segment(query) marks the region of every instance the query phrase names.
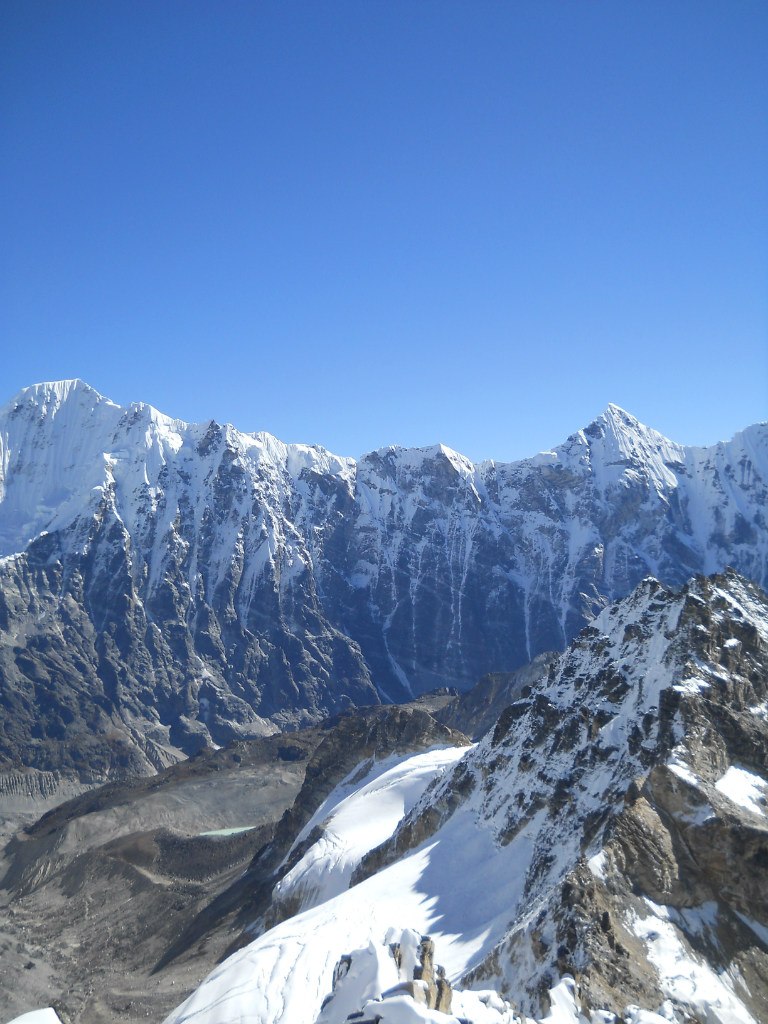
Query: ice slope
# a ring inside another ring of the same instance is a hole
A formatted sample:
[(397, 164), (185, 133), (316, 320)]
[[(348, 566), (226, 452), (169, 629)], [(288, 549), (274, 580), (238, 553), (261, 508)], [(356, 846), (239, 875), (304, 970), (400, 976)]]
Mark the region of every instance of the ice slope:
[[(714, 620), (768, 644), (768, 612), (765, 599), (733, 575), (716, 584), (699, 579), (676, 595), (648, 579), (626, 600), (607, 608), (564, 654), (546, 680), (505, 712), (494, 729), (451, 767), (446, 767), (402, 821), (392, 839), (363, 860), (350, 888), (276, 926), (218, 967), (192, 996), (168, 1019), (167, 1024), (226, 1024), (230, 1021), (290, 1024), (315, 1020), (332, 986), (334, 965), (350, 950), (380, 947), (391, 929), (406, 927), (432, 937), (450, 979), (455, 982), (480, 970), (486, 988), (489, 974), (505, 992), (529, 1002), (542, 983), (556, 981), (554, 929), (543, 919), (568, 873), (587, 860), (596, 877), (607, 870), (601, 853), (607, 829), (622, 812), (628, 791), (657, 764), (685, 765), (686, 738), (673, 710), (675, 694), (725, 686), (722, 666), (691, 638), (701, 627), (688, 618), (690, 607), (714, 606)], [(732, 985), (729, 989), (685, 946), (670, 939), (646, 953), (661, 979), (678, 975), (684, 953), (692, 984), (667, 990), (677, 1003), (722, 1024), (753, 1021)], [(305, 860), (316, 898), (323, 897), (324, 857), (330, 871), (338, 858), (330, 848), (315, 842)], [(740, 777), (736, 790), (730, 773), (723, 800), (754, 793), (757, 783)], [(339, 793), (319, 816), (338, 826), (345, 820)], [(352, 836), (364, 813), (352, 795), (347, 806), (355, 812), (342, 830)], [(634, 1008), (627, 1019), (653, 1021), (653, 1011)], [(547, 954), (532, 960), (534, 935)], [(555, 1005), (550, 1020), (567, 1020)], [(408, 761), (398, 767), (398, 779), (405, 779)]]
[(36, 385), (21, 392), (0, 410), (0, 557), (22, 552), (39, 533), (65, 528), (80, 515), (94, 507), (108, 478), (108, 457), (105, 450), (123, 411), (79, 380)]
[(275, 887), (273, 899), (277, 904), (290, 900), (296, 910), (305, 910), (331, 899), (347, 889), (353, 873), (366, 853), (390, 837), (399, 823), (441, 771), (462, 756), (465, 748), (449, 748), (404, 758), (393, 756), (375, 764), (361, 780), (359, 765), (333, 792), (315, 813), (294, 842), (294, 849), (317, 829), (322, 834)]

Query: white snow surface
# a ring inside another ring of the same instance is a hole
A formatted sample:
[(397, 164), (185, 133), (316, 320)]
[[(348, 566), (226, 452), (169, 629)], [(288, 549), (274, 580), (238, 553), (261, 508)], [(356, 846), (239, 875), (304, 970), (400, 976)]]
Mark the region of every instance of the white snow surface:
[(594, 876), (602, 881), (606, 879), (606, 854), (604, 850), (600, 850), (599, 852), (587, 860), (587, 866)]
[(576, 986), (572, 977), (566, 975), (550, 992), (551, 1008), (549, 1014), (542, 1019), (542, 1024), (586, 1024), (586, 1020), (579, 1011), (576, 999)]
[(625, 1009), (624, 1017), (627, 1024), (669, 1024), (670, 1020), (676, 1021), (675, 1017), (670, 1018), (654, 1012), (642, 1009), (635, 1004), (632, 1004)]
[(52, 1007), (34, 1010), (23, 1014), (13, 1019), (7, 1024), (61, 1024), (60, 1019)]
[(205, 831), (197, 834), (207, 837), (227, 837), (249, 831), (256, 826), (250, 825), (241, 826)]
[(315, 828), (320, 827), (323, 834), (276, 886), (272, 898), (278, 902), (290, 898), (297, 901), (301, 910), (309, 909), (345, 891), (353, 873), (364, 855), (390, 837), (400, 821), (422, 795), (427, 786), (447, 767), (455, 763), (468, 749), (449, 747), (409, 756), (393, 756), (372, 764), (361, 779), (361, 766), (357, 766), (324, 802), (299, 835), (294, 845), (298, 845)]
[(756, 774), (735, 766), (730, 766), (725, 773), (715, 784), (716, 789), (734, 803), (760, 816), (765, 816), (768, 790), (768, 783)]

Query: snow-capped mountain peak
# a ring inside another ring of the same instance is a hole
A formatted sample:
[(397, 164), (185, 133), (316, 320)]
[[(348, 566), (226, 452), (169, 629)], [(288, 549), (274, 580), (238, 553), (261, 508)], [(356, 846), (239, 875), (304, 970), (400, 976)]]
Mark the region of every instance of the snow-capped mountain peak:
[(16, 407), (25, 405), (39, 407), (43, 415), (54, 412), (65, 403), (71, 400), (95, 403), (108, 401), (86, 382), (79, 378), (73, 378), (65, 380), (42, 382), (23, 388), (5, 404), (3, 412), (9, 407)]
[(660, 494), (677, 486), (677, 473), (686, 465), (685, 449), (658, 432), (642, 424), (634, 417), (617, 406), (609, 405), (603, 414), (568, 440), (561, 450), (566, 458), (584, 460), (591, 466), (597, 488), (602, 491), (618, 484), (626, 486), (643, 479)]

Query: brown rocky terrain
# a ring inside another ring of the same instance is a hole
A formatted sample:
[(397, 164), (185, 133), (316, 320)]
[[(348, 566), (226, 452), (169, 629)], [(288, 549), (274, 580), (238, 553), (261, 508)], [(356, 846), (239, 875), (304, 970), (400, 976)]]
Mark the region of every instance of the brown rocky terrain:
[[(65, 1024), (100, 1024), (159, 1019), (196, 985), (259, 911), (273, 875), (298, 830), (337, 782), (361, 761), (398, 752), (408, 752), (467, 739), (435, 721), (424, 706), (441, 706), (448, 698), (424, 699), (411, 707), (377, 708), (342, 717), (317, 728), (241, 742), (219, 751), (207, 750), (156, 775), (99, 787), (55, 807), (11, 838), (5, 848), (0, 894), (4, 923), (0, 927), (0, 1020), (38, 1006), (53, 1004)], [(209, 831), (245, 828), (232, 834), (206, 835)]]

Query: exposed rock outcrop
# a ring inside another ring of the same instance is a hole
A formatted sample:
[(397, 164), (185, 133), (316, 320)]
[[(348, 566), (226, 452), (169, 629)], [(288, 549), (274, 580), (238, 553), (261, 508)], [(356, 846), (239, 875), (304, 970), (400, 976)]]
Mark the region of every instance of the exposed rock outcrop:
[[(452, 1011), (452, 987), (445, 975), (445, 969), (434, 963), (434, 943), (429, 936), (421, 936), (411, 930), (403, 930), (396, 941), (390, 942), (388, 948), (396, 972), (382, 970), (371, 948), (344, 955), (335, 967), (333, 978), (333, 989), (324, 1002), (317, 1024), (341, 1024), (344, 1020), (361, 1024), (377, 1024), (388, 1016), (388, 1009), (394, 1002), (398, 1007), (398, 1019), (418, 1024), (425, 1019), (416, 1008), (420, 1007), (448, 1016)], [(369, 997), (365, 1004), (348, 1013), (349, 1004), (367, 990)], [(394, 983), (378, 991), (382, 977)], [(371, 977), (373, 965), (378, 969), (376, 980)], [(413, 1011), (409, 1017), (409, 1000), (413, 1005)]]

